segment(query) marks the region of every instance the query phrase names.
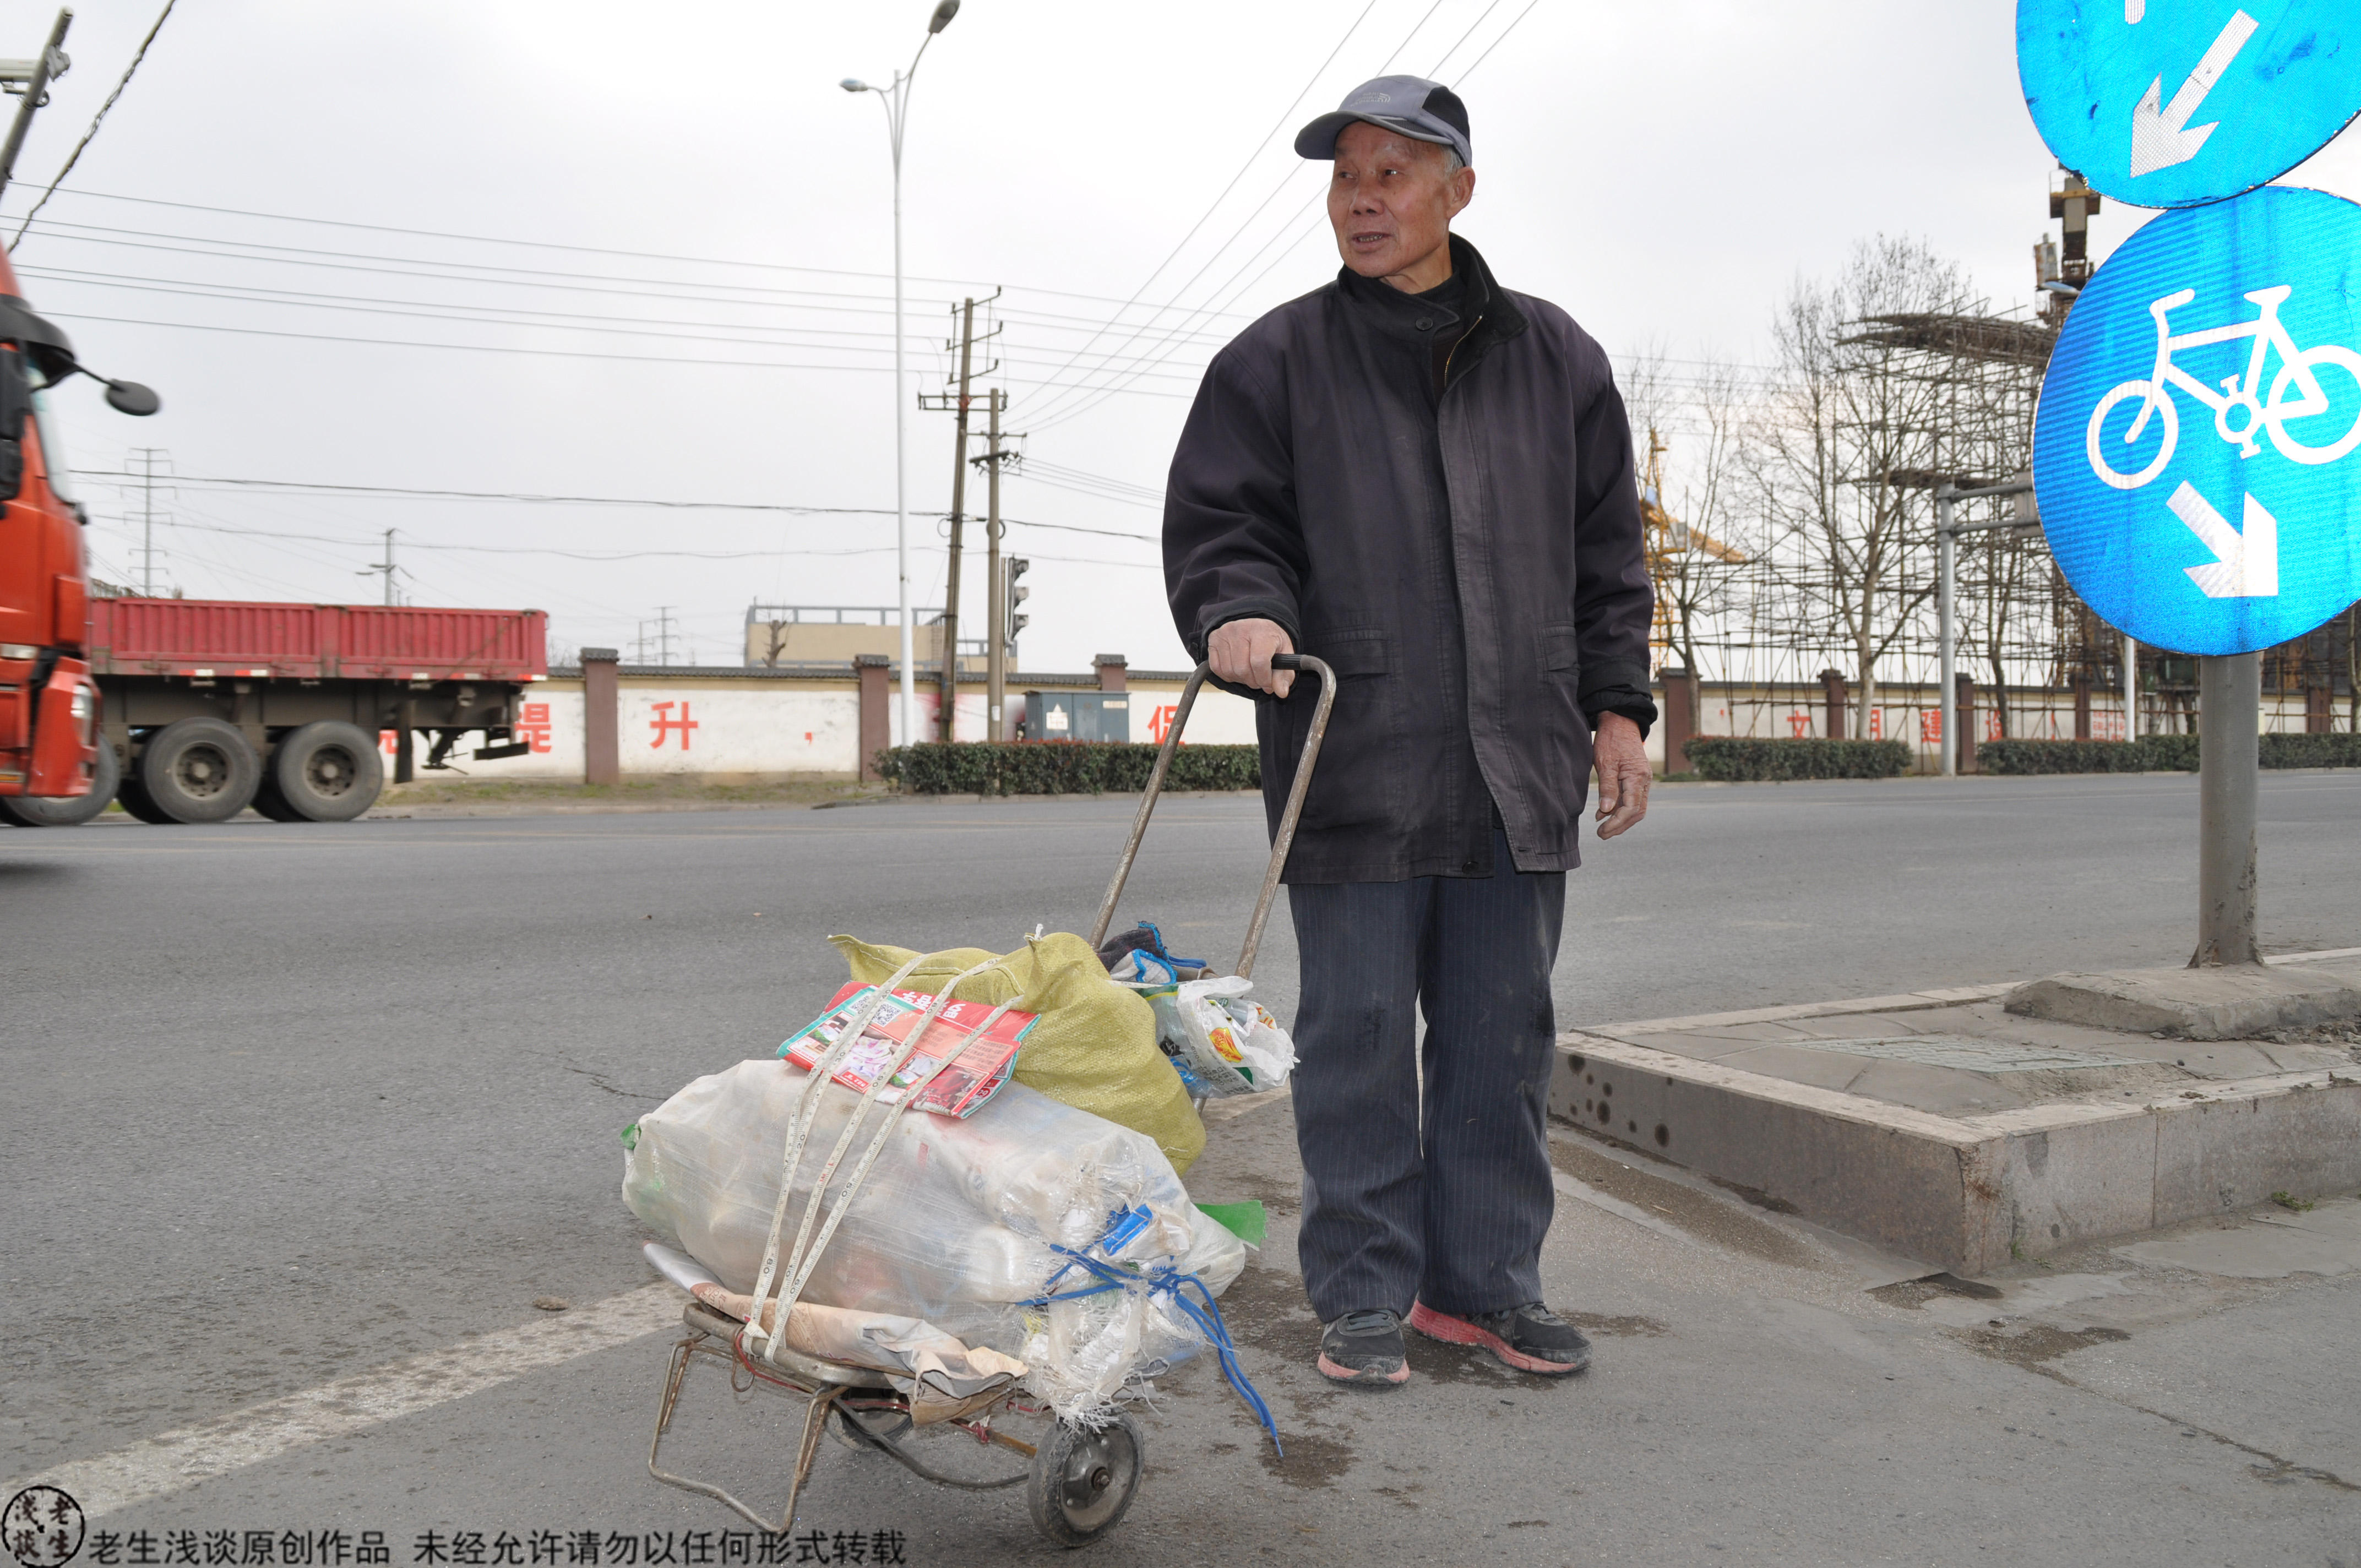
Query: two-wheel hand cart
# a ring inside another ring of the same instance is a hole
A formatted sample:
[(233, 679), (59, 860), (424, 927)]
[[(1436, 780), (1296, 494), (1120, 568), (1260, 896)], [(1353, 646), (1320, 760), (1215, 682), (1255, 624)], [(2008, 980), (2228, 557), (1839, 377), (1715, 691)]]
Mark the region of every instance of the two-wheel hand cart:
[[(813, 1357), (781, 1345), (774, 1353), (748, 1351), (745, 1323), (694, 1300), (684, 1308), (685, 1334), (673, 1347), (648, 1457), (649, 1473), (658, 1481), (718, 1500), (767, 1533), (791, 1530), (822, 1439), (833, 1421), (838, 1441), (852, 1449), (882, 1454), (934, 1484), (976, 1492), (1026, 1486), (1030, 1514), (1041, 1534), (1061, 1546), (1079, 1547), (1103, 1538), (1122, 1519), (1144, 1474), (1144, 1437), (1127, 1411), (1093, 1431), (1060, 1420), (1018, 1385), (988, 1393), (928, 1431), (954, 1430), (1026, 1461), (1025, 1467), (995, 1478), (973, 1480), (945, 1475), (910, 1452), (917, 1434), (909, 1399), (879, 1370)], [(737, 1393), (763, 1386), (806, 1402), (785, 1504), (775, 1522), (724, 1488), (665, 1471), (659, 1459), (690, 1367), (703, 1358), (727, 1366)], [(1325, 663), (1312, 656), (1280, 655), (1274, 666), (1310, 673), (1321, 682), (1315, 709), (1235, 972), (1248, 977), (1291, 841), (1334, 701), (1335, 681)], [(1185, 686), (1091, 937), (1093, 947), (1104, 941), (1207, 668), (1201, 663)], [(1032, 1433), (1020, 1438), (1007, 1425)]]

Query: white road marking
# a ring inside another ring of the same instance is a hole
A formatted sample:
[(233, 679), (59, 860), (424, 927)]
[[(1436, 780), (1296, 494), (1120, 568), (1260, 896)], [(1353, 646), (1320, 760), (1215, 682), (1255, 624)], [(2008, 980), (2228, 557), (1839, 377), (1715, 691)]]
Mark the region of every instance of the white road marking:
[(443, 1404), (594, 1352), (619, 1345), (678, 1323), (684, 1296), (669, 1283), (658, 1282), (575, 1309), (148, 1439), (130, 1449), (68, 1463), (6, 1486), (6, 1496), (34, 1484), (58, 1486), (74, 1497), (90, 1518), (146, 1502), (276, 1457), (302, 1446), (347, 1435)]

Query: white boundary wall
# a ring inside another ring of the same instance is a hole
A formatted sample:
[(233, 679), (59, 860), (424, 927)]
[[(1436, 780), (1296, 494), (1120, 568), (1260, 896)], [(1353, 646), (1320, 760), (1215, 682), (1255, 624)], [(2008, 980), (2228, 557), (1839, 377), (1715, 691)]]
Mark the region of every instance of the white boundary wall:
[[(1761, 738), (1826, 737), (1826, 694), (1819, 685), (1767, 685), (1704, 683), (1697, 734)], [(1879, 705), (1871, 712), (1871, 739), (1896, 739), (1912, 743), (1919, 772), (1940, 773), (1940, 711), (1935, 686), (1881, 687)], [(2010, 688), (2006, 739), (2074, 739), (2074, 696), (2070, 690)], [(2264, 695), (2257, 732), (2303, 733), (2305, 729), (2304, 698), (2297, 694)], [(2092, 693), (2092, 739), (2118, 741), (2125, 738), (2125, 718), (2119, 695)], [(2144, 696), (2139, 732), (2146, 735), (2181, 732), (2187, 720), (2183, 709), (2165, 709), (2155, 694)], [(2003, 740), (2000, 714), (1993, 707), (1991, 688), (1977, 686), (1975, 718), (1978, 741)], [(1664, 760), (1664, 732), (1660, 724), (1648, 737), (1649, 755), (1661, 772)], [(1846, 709), (1850, 726), (1859, 693), (1854, 692)], [(1661, 708), (1664, 699), (1661, 685), (1653, 693)]]
[[(859, 771), (860, 698), (852, 680), (740, 679), (633, 674), (620, 675), (618, 685), (618, 751), (623, 775), (856, 776)], [(522, 700), (517, 737), (533, 748), (528, 755), (489, 761), (470, 759), (474, 737), (450, 759), (468, 780), (582, 779), (586, 754), (584, 685), (578, 678), (537, 683)], [(1253, 743), (1256, 738), (1253, 703), (1207, 687), (1199, 695), (1184, 744)], [(1134, 737), (1159, 740), (1178, 705), (1179, 683), (1151, 681), (1130, 685)], [(983, 692), (961, 690), (955, 732), (960, 740), (982, 740), (987, 732)], [(917, 693), (920, 725), (931, 735), (940, 694), (923, 688)], [(894, 743), (900, 744), (899, 696), (889, 689), (887, 706)], [(384, 731), (379, 741), (390, 773), (396, 744), (393, 731)]]
[[(619, 678), (619, 755), (623, 775), (857, 776), (861, 700), (851, 679), (777, 677), (731, 678), (685, 671), (677, 675), (631, 673)], [(538, 683), (524, 699), (519, 736), (534, 749), (526, 756), (478, 762), (460, 751), (452, 759), (468, 779), (581, 779), (585, 761), (584, 690), (579, 678)], [(1705, 684), (1697, 733), (1784, 738), (1824, 735), (1825, 695), (1817, 684), (1771, 686)], [(1921, 773), (1941, 771), (1935, 689), (1885, 687), (1872, 718), (1872, 736), (1911, 741)], [(1257, 739), (1253, 702), (1207, 686), (1200, 692), (1185, 740), (1191, 744), (1253, 744)], [(2012, 690), (2009, 737), (2071, 739), (2075, 726), (2071, 692)], [(1178, 707), (1180, 681), (1135, 677), (1127, 686), (1134, 739), (1159, 742)], [(2306, 720), (2301, 696), (2265, 696), (2262, 730), (2302, 733)], [(985, 739), (983, 691), (961, 690), (956, 734), (961, 741)], [(2092, 715), (2094, 739), (2121, 740), (2125, 727), (2120, 700), (2095, 693)], [(2143, 733), (2180, 731), (2185, 718), (2148, 698), (2142, 721)], [(2000, 740), (1999, 717), (1979, 688), (1978, 740)], [(922, 687), (917, 694), (921, 725), (931, 734), (939, 694)], [(1661, 771), (1665, 754), (1662, 725), (1647, 740), (1648, 753)], [(886, 705), (895, 744), (900, 743), (897, 695), (889, 689)], [(395, 741), (390, 730), (379, 738), (390, 765)], [(1031, 687), (1020, 681), (1010, 691), (1088, 687)]]

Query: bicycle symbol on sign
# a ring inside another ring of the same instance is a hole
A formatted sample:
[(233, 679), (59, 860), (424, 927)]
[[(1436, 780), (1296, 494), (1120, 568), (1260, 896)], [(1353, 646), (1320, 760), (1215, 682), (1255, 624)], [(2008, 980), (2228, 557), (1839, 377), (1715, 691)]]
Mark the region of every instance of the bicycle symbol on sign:
[[(2289, 459), (2309, 466), (2334, 462), (2361, 446), (2361, 354), (2332, 344), (2301, 350), (2279, 318), (2279, 306), (2294, 292), (2290, 285), (2249, 291), (2244, 297), (2259, 308), (2256, 320), (2174, 336), (2169, 332), (2168, 313), (2195, 300), (2195, 290), (2182, 290), (2150, 303), (2158, 337), (2157, 358), (2149, 378), (2127, 380), (2110, 390), (2093, 411), (2086, 433), (2087, 456), (2095, 477), (2114, 488), (2129, 490), (2143, 487), (2161, 474), (2173, 455), (2179, 436), (2179, 412), (2171, 392), (2176, 388), (2213, 410), (2216, 434), (2249, 458), (2260, 452), (2257, 433), (2267, 431), (2274, 446)], [(2316, 372), (2326, 366), (2340, 367), (2354, 383), (2354, 421), (2342, 438), (2327, 445), (2307, 445), (2288, 433), (2288, 422), (2331, 411), (2331, 400)], [(2127, 473), (2111, 466), (2103, 449), (2102, 428), (2117, 404), (2134, 397), (2143, 401), (2120, 444), (2136, 447), (2153, 417), (2160, 422), (2161, 441), (2144, 465)], [(2224, 378), (2217, 393), (2173, 363), (2175, 352), (2245, 339), (2255, 341), (2244, 375)], [(2275, 349), (2282, 363), (2265, 397), (2257, 397), (2266, 360)]]

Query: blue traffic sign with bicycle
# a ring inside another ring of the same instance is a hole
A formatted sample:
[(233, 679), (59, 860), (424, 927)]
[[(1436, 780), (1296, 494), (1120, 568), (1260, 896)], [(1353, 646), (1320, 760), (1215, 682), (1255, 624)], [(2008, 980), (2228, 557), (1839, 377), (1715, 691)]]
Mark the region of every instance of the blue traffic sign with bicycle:
[(2165, 214), (2120, 246), (2073, 306), (2046, 376), (2035, 431), (2035, 480), (2050, 551), (2076, 592), (2108, 622), (2145, 642), (2187, 653), (2223, 654), (2257, 651), (2307, 632), (2361, 597), (2361, 206), (2317, 191), (2272, 186), (2228, 203)]
[(2036, 125), (2059, 160), (2104, 194), (2137, 206), (2177, 207), (2228, 199), (2283, 174), (2320, 149), (2361, 109), (2361, 6), (2349, 0), (2020, 0), (2017, 17), (2019, 80)]

